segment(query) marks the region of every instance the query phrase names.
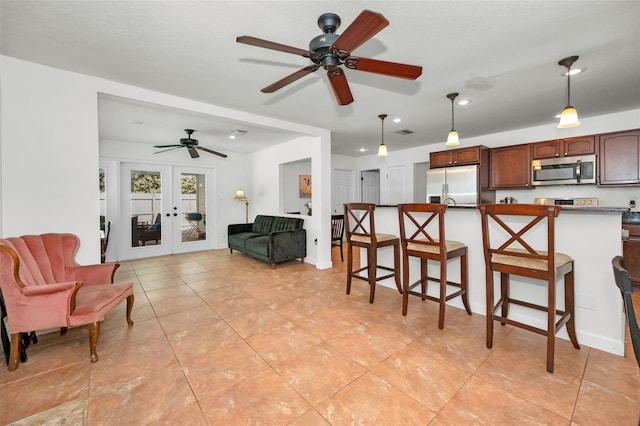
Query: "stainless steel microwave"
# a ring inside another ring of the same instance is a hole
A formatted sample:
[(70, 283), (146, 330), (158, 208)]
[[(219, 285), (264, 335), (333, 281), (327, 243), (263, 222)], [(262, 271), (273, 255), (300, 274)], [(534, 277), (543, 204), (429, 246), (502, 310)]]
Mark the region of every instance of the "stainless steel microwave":
[(554, 158), (535, 160), (531, 162), (532, 176), (532, 182), (533, 186), (550, 185), (579, 184), (596, 184), (596, 155), (584, 155), (582, 156), (560, 157)]

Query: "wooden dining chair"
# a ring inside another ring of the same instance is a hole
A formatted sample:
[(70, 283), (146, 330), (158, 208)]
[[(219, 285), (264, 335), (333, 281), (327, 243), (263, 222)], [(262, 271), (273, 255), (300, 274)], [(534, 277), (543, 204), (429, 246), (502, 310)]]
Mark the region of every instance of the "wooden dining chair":
[(331, 240), (331, 247), (339, 247), (340, 251), (341, 260), (344, 261), (343, 254), (344, 223), (344, 215), (340, 214), (336, 215), (331, 215), (331, 233), (332, 231)]
[(615, 282), (621, 294), (623, 302), (626, 317), (629, 328), (629, 332), (636, 360), (640, 368), (640, 329), (637, 321), (631, 296), (633, 291), (629, 274), (624, 265), (624, 261), (622, 256), (615, 256), (612, 260), (612, 264)]
[[(468, 278), (467, 247), (464, 243), (445, 239), (445, 213), (448, 207), (444, 204), (420, 204), (398, 204), (400, 236), (402, 250), (403, 294), (402, 314), (406, 316), (408, 307), (408, 296), (413, 295), (425, 299), (437, 302), (439, 306), (439, 313), (438, 328), (442, 330), (444, 326), (445, 308), (446, 302), (456, 297), (461, 296), (463, 304), (468, 314), (472, 314), (468, 301)], [(447, 279), (447, 261), (459, 258), (460, 270), (460, 282), (454, 282)], [(420, 262), (420, 279), (410, 284), (409, 272), (410, 257), (418, 258)], [(434, 261), (439, 263), (439, 276), (435, 278), (428, 275), (428, 261)], [(427, 288), (428, 280), (439, 283), (439, 297), (428, 295)], [(447, 289), (451, 287), (458, 289), (447, 295)], [(421, 291), (413, 290), (420, 284)]]
[[(482, 220), (482, 233), (486, 273), (486, 346), (491, 349), (493, 342), (493, 322), (498, 321), (503, 325), (508, 324), (547, 336), (547, 371), (552, 373), (554, 367), (555, 335), (565, 324), (571, 342), (576, 349), (580, 349), (575, 332), (574, 297), (574, 263), (572, 257), (555, 251), (555, 220), (561, 210), (559, 206), (528, 204), (493, 204), (479, 206)], [(547, 289), (547, 302), (546, 306), (515, 298), (510, 295), (510, 275), (518, 275), (544, 281)], [(509, 308), (511, 304), (546, 312), (546, 328), (541, 328), (509, 318)], [(556, 282), (558, 277), (563, 277), (564, 287), (564, 309), (559, 309), (556, 302)], [(494, 272), (500, 273), (500, 296), (497, 303), (494, 299)], [(535, 232), (546, 224), (546, 232)]]
[[(350, 294), (352, 278), (368, 281), (370, 288), (370, 295), (369, 302), (373, 304), (375, 293), (376, 282), (393, 277), (398, 291), (402, 293), (400, 281), (400, 259), (399, 238), (391, 234), (375, 233), (375, 204), (367, 203), (348, 203), (344, 205), (345, 215), (344, 213), (347, 248), (347, 279), (346, 294)], [(378, 264), (378, 248), (393, 247), (394, 266), (390, 267)], [(354, 269), (353, 260), (353, 248), (365, 248), (367, 253), (366, 257), (367, 265), (360, 268)], [(392, 273), (379, 276), (377, 274), (378, 269)]]

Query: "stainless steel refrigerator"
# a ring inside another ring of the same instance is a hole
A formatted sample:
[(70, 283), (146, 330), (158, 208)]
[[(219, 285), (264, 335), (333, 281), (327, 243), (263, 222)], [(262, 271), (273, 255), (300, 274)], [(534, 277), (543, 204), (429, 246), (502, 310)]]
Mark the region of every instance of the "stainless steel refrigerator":
[(470, 165), (468, 166), (457, 166), (431, 169), (427, 170), (427, 201), (430, 202), (462, 206), (474, 206), (484, 203), (495, 203), (495, 192), (487, 189), (486, 185), (481, 185), (481, 171), (479, 165)]

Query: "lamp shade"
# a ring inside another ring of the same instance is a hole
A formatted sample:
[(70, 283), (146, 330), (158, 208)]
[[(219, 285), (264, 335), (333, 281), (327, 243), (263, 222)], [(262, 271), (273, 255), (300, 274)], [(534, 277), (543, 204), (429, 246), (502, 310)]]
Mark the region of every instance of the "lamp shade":
[(448, 136), (445, 146), (456, 146), (460, 144), (459, 139), (458, 133), (457, 131), (452, 129), (449, 133)]
[(244, 189), (238, 189), (235, 194), (234, 199), (241, 200), (247, 200), (247, 198), (243, 190)]
[(378, 154), (376, 154), (380, 157), (387, 157), (388, 155), (387, 148), (385, 144), (383, 142), (379, 147)]
[(572, 106), (568, 105), (570, 106), (565, 107), (561, 114), (560, 121), (557, 127), (560, 128), (567, 128), (579, 126), (581, 124), (578, 118), (577, 110)]

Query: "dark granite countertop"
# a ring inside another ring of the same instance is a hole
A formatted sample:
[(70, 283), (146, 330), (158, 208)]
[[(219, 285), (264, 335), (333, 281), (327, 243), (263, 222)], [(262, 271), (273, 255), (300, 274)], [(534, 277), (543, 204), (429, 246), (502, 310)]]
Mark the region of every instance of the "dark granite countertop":
[[(563, 212), (564, 211), (574, 213), (588, 213), (611, 214), (622, 214), (630, 211), (629, 207), (603, 206), (591, 206), (587, 207), (567, 206), (561, 206)], [(449, 209), (470, 210), (476, 210), (478, 205), (465, 205), (459, 204), (457, 205), (449, 205), (448, 207)], [(376, 205), (376, 207), (386, 207), (397, 208), (397, 205)]]

